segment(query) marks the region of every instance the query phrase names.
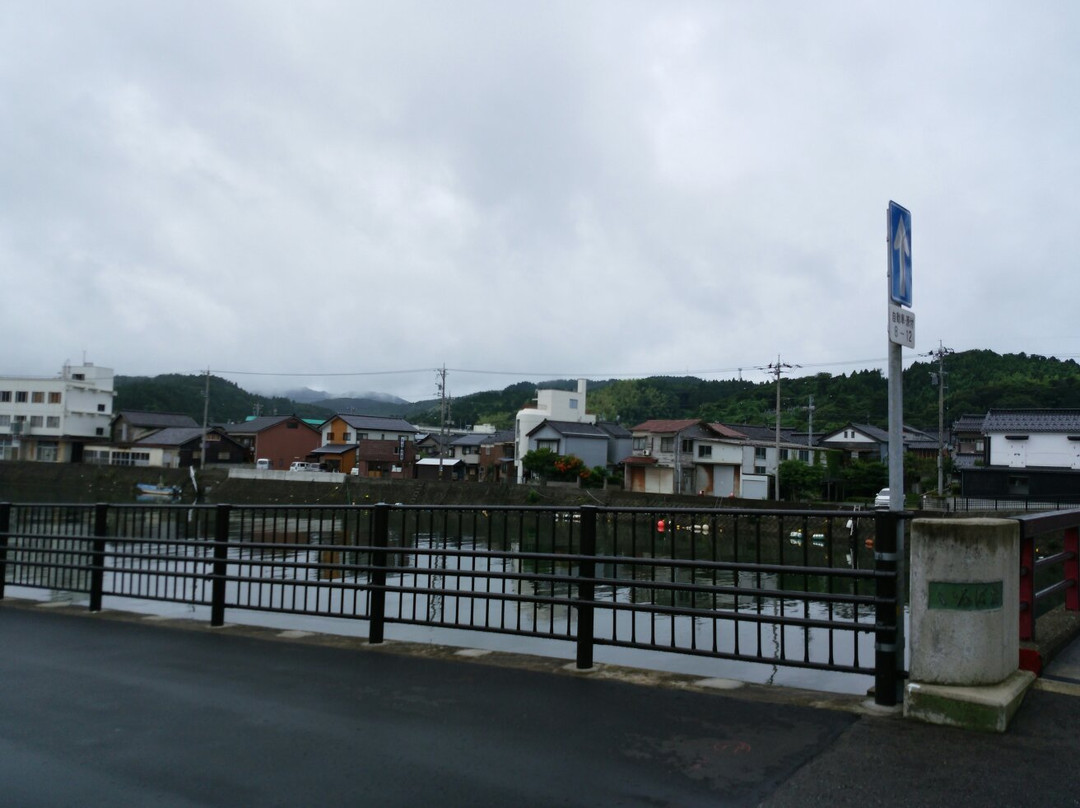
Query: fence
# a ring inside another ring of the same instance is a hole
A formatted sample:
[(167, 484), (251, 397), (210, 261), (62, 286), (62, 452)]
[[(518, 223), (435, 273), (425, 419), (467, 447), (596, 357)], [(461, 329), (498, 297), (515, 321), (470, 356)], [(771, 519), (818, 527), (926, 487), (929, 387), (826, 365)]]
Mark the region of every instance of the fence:
[[(1068, 510), (1015, 517), (1020, 526), (1020, 641), (1034, 641), (1036, 637), (1036, 625), (1040, 604), (1046, 604), (1063, 593), (1066, 610), (1080, 611), (1080, 540), (1080, 510)], [(1038, 546), (1038, 540), (1051, 540), (1060, 536), (1061, 550), (1043, 553)]]
[(142, 598), (210, 607), (211, 624), (222, 625), (227, 608), (367, 620), (369, 642), (383, 642), (387, 624), (410, 624), (546, 638), (575, 643), (577, 667), (591, 668), (596, 645), (670, 652), (752, 662), (874, 675), (878, 703), (894, 704), (898, 690), (897, 637), (897, 515), (883, 512), (685, 509), (415, 506), (201, 506), (103, 505), (0, 505), (0, 598), (5, 584), (86, 593), (92, 610), (100, 610), (104, 597)]

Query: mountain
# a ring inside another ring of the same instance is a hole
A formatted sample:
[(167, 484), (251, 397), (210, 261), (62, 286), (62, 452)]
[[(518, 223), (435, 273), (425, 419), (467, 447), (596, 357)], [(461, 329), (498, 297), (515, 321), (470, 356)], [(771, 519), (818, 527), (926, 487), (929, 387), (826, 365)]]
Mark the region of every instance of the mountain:
[[(774, 425), (776, 416), (776, 381), (704, 380), (693, 377), (664, 376), (641, 379), (597, 380), (588, 382), (588, 409), (602, 418), (631, 426), (650, 418), (690, 418), (755, 425)], [(983, 349), (952, 353), (944, 358), (946, 389), (944, 415), (946, 428), (963, 414), (983, 414), (991, 408), (1080, 408), (1080, 366), (1075, 361), (1023, 354), (1000, 355)], [(781, 425), (819, 435), (850, 422), (887, 426), (888, 387), (885, 375), (875, 368), (837, 376), (825, 374), (780, 379)], [(337, 412), (402, 417), (414, 423), (440, 424), (440, 401), (409, 402), (383, 393), (302, 401), (298, 396), (263, 397), (243, 390), (232, 382), (210, 376), (209, 421), (236, 421), (255, 414), (296, 414), (306, 418), (325, 419)], [(116, 377), (116, 409), (182, 412), (202, 422), (206, 377), (171, 375), (152, 377)], [(577, 381), (567, 379), (537, 384), (522, 381), (499, 390), (479, 392), (449, 401), (449, 425), (462, 426), (490, 423), (500, 428), (512, 428), (515, 412), (534, 401), (537, 386), (574, 390)], [(939, 390), (934, 381), (939, 369), (936, 360), (914, 362), (903, 374), (905, 423), (928, 430), (937, 429)]]

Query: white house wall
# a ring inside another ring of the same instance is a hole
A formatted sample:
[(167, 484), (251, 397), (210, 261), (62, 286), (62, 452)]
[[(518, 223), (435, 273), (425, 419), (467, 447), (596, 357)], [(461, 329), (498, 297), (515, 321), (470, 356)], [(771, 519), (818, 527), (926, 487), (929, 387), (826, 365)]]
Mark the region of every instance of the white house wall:
[(1061, 434), (1032, 433), (1024, 440), (1009, 440), (1005, 435), (990, 435), (990, 465), (1017, 468), (1058, 468), (1073, 469), (1080, 468), (1080, 441), (1069, 440), (1069, 436)]

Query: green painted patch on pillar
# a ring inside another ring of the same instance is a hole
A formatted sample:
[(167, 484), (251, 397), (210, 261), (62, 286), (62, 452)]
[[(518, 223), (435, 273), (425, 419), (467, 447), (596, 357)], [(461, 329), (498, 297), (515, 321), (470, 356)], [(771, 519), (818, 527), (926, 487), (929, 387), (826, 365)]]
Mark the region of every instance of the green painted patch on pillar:
[(1003, 581), (977, 582), (946, 582), (930, 581), (928, 585), (928, 609), (964, 611), (990, 611), (1003, 608)]

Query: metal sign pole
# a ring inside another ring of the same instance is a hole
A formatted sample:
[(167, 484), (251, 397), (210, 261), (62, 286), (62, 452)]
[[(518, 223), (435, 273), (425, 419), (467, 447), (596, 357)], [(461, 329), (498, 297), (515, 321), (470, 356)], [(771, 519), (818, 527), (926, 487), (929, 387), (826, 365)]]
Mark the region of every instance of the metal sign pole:
[[(914, 348), (914, 315), (910, 313), (911, 297), (911, 243), (910, 212), (891, 201), (887, 212), (888, 324), (889, 337), (888, 354), (888, 384), (889, 450), (888, 459), (890, 511), (896, 513), (904, 510), (903, 421), (902, 381), (902, 351), (905, 344)], [(905, 583), (907, 574), (905, 551), (904, 520), (895, 519), (895, 554), (897, 582), (896, 593), (896, 650), (897, 686), (902, 689), (903, 675), (906, 664), (904, 614), (906, 599)]]

